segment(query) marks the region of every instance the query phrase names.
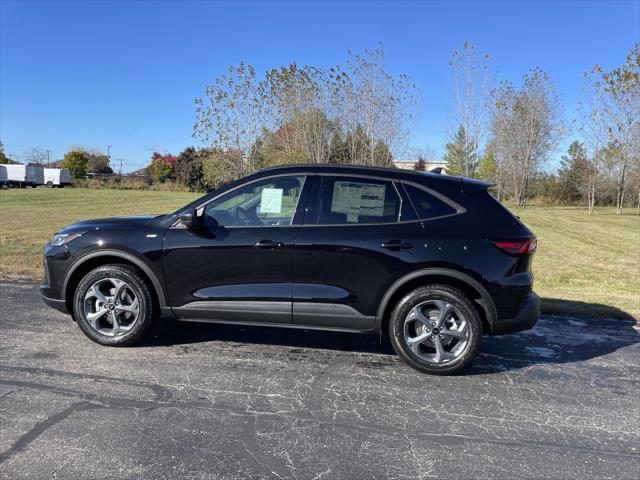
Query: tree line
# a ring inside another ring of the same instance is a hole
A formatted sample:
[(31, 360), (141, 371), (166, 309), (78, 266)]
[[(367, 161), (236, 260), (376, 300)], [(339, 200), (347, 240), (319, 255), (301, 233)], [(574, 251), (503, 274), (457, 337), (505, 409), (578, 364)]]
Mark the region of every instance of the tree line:
[[(584, 74), (583, 85), (586, 100), (579, 105), (579, 117), (571, 122), (564, 121), (562, 103), (550, 74), (537, 66), (524, 74), (518, 83), (497, 80), (491, 55), (480, 53), (475, 45), (467, 43), (451, 54), (449, 65), (450, 102), (449, 137), (442, 159), (431, 150), (418, 157), (415, 168), (424, 171), (430, 161), (440, 160), (446, 163), (446, 173), (490, 181), (496, 198), (525, 205), (537, 197), (554, 203), (586, 205), (590, 214), (597, 205), (614, 204), (620, 213), (624, 206), (636, 203), (640, 213), (640, 45), (633, 46), (623, 64), (609, 71), (597, 65)], [(258, 74), (252, 66), (243, 62), (230, 67), (205, 88), (204, 95), (196, 100), (193, 136), (201, 146), (187, 148), (177, 155), (154, 152), (146, 171), (151, 182), (175, 182), (191, 190), (206, 191), (262, 168), (278, 164), (321, 163), (392, 166), (394, 157), (406, 153), (419, 104), (420, 91), (408, 75), (388, 73), (382, 46), (359, 53), (348, 52), (346, 63), (328, 68), (291, 64)], [(77, 176), (110, 169), (106, 155), (76, 148), (65, 154), (64, 164)], [(560, 142), (575, 138), (556, 170), (549, 167)]]
[[(534, 197), (540, 197), (554, 203), (586, 205), (590, 214), (597, 204), (616, 206), (619, 214), (625, 205), (635, 204), (640, 214), (640, 46), (635, 44), (620, 67), (605, 71), (598, 65), (584, 75), (584, 85), (587, 101), (579, 105), (579, 118), (571, 125), (563, 121), (562, 106), (551, 76), (539, 68), (534, 68), (524, 75), (520, 87), (504, 81), (492, 88), (486, 88), (491, 82), (488, 56), (479, 56), (473, 46), (466, 44), (461, 52), (454, 52), (452, 64), (456, 128), (446, 146), (445, 160), (450, 174), (481, 178), (495, 184), (494, 191), (499, 200), (508, 199), (523, 206)], [(572, 134), (577, 138), (571, 144), (555, 173), (546, 168), (560, 141)]]
[(243, 63), (230, 67), (205, 89), (204, 97), (196, 99), (196, 121), (192, 134), (203, 146), (199, 148), (189, 147), (178, 155), (153, 153), (147, 172), (152, 180), (162, 182), (172, 179), (194, 190), (208, 190), (248, 174), (258, 169), (276, 165), (302, 163), (322, 163), (393, 166), (393, 153), (405, 149), (408, 142), (417, 103), (417, 88), (407, 75), (393, 76), (385, 70), (382, 47), (374, 50), (365, 50), (362, 54), (350, 52), (344, 67), (337, 65), (327, 69), (310, 66), (299, 66), (295, 63), (269, 70), (260, 76), (251, 65)]
[[(640, 46), (633, 46), (622, 65), (607, 72), (598, 65), (584, 75), (583, 87), (588, 100), (579, 105), (580, 117), (570, 124), (564, 120), (562, 105), (551, 75), (537, 66), (525, 73), (518, 84), (496, 80), (492, 56), (480, 53), (474, 45), (465, 43), (460, 50), (452, 52), (449, 67), (451, 91), (450, 122), (452, 127), (443, 158), (448, 174), (484, 179), (494, 184), (493, 191), (498, 198), (525, 205), (536, 196), (554, 203), (585, 204), (591, 214), (596, 204), (614, 204), (618, 212), (635, 201), (640, 212)], [(338, 163), (390, 166), (395, 154), (405, 152), (416, 114), (419, 95), (417, 87), (407, 75), (393, 75), (385, 70), (384, 51), (380, 48), (360, 54), (349, 53), (345, 67), (336, 66), (327, 69), (293, 64), (268, 71), (259, 78), (254, 68), (243, 63), (231, 67), (206, 88), (204, 97), (196, 99), (196, 120), (193, 136), (205, 146), (201, 160), (205, 184), (212, 186), (239, 177), (259, 168), (285, 163)], [(576, 136), (556, 171), (550, 171), (549, 164), (560, 143), (571, 135)], [(427, 162), (420, 156), (415, 168), (425, 170)]]

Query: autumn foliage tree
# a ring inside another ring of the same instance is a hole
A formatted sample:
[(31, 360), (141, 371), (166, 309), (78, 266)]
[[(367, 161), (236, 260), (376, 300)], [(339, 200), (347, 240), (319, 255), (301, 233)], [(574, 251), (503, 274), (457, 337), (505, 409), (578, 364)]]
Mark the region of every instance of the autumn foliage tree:
[(244, 63), (231, 67), (206, 88), (204, 97), (196, 99), (196, 122), (193, 135), (216, 154), (206, 160), (218, 158), (225, 167), (215, 169), (235, 179), (263, 166), (285, 163), (342, 163), (391, 166), (394, 153), (403, 150), (409, 137), (409, 127), (415, 114), (416, 87), (407, 75), (392, 75), (384, 68), (384, 52), (381, 47), (359, 54), (350, 53), (345, 65), (326, 69), (310, 66), (299, 66), (295, 63), (268, 71), (260, 78), (253, 67)]
[(498, 164), (507, 171), (507, 179), (511, 188), (514, 201), (520, 206), (525, 205), (532, 194), (532, 180), (549, 158), (557, 145), (563, 132), (559, 99), (553, 82), (548, 73), (539, 68), (534, 68), (523, 76), (522, 87), (517, 87), (509, 82), (504, 82), (493, 93), (493, 104), (491, 124), (495, 154), (499, 159)]
[(73, 149), (68, 152), (64, 155), (63, 163), (63, 167), (69, 169), (70, 175), (74, 178), (81, 178), (85, 176), (87, 172), (87, 168), (89, 160), (87, 155), (84, 150), (77, 149)]
[(157, 152), (153, 152), (151, 159), (151, 162), (149, 166), (149, 173), (152, 179), (157, 182), (165, 182), (173, 173), (177, 158), (170, 154), (161, 154)]

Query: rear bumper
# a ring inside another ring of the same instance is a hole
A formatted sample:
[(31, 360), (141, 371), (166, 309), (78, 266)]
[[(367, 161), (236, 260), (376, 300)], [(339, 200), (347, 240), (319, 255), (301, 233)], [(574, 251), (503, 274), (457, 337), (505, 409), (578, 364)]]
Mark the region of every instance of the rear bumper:
[(525, 330), (532, 328), (536, 323), (539, 317), (540, 309), (540, 299), (537, 294), (532, 292), (530, 296), (526, 297), (521, 303), (517, 315), (511, 318), (505, 319), (497, 319), (492, 326), (491, 335), (499, 335), (519, 332)]

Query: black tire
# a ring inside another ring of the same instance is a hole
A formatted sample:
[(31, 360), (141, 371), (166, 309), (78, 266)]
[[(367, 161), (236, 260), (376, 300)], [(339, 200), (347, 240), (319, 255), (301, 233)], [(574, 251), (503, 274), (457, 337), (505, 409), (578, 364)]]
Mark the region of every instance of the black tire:
[[(107, 346), (115, 346), (122, 347), (131, 346), (139, 342), (148, 335), (154, 326), (159, 316), (159, 310), (154, 299), (153, 291), (141, 273), (139, 269), (128, 265), (118, 264), (108, 264), (96, 268), (83, 277), (79, 283), (74, 293), (73, 308), (73, 315), (78, 325), (86, 336), (95, 342)], [(114, 278), (125, 282), (135, 294), (138, 300), (138, 316), (136, 322), (129, 331), (119, 336), (110, 336), (102, 334), (93, 328), (85, 316), (84, 299), (89, 289), (98, 281), (106, 278)]]
[[(482, 324), (478, 312), (470, 300), (458, 289), (445, 285), (430, 285), (414, 289), (400, 300), (392, 312), (389, 323), (389, 337), (395, 351), (409, 366), (423, 373), (442, 375), (449, 375), (459, 372), (469, 364), (475, 356), (480, 345), (482, 334)], [(464, 317), (467, 322), (467, 329), (468, 341), (458, 357), (443, 364), (430, 363), (422, 359), (412, 351), (405, 339), (404, 328), (405, 319), (414, 307), (429, 301), (443, 301), (455, 307)]]
[(52, 181), (48, 181), (46, 184), (47, 187), (49, 188), (53, 188), (54, 186), (53, 182)]

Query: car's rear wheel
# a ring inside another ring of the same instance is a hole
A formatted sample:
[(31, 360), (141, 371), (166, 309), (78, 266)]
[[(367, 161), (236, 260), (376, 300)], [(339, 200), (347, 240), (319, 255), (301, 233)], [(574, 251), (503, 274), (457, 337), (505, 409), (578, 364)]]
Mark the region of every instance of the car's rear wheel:
[(74, 294), (74, 316), (82, 331), (92, 340), (103, 345), (114, 346), (130, 346), (142, 340), (152, 328), (158, 316), (151, 289), (138, 269), (127, 265), (109, 264), (97, 268), (89, 272), (79, 283)]
[(466, 367), (476, 354), (482, 337), (482, 327), (479, 315), (471, 302), (461, 291), (447, 285), (430, 285), (414, 290), (401, 299), (392, 312), (389, 324), (389, 336), (396, 353), (413, 368), (424, 373), (439, 374), (453, 374)]

